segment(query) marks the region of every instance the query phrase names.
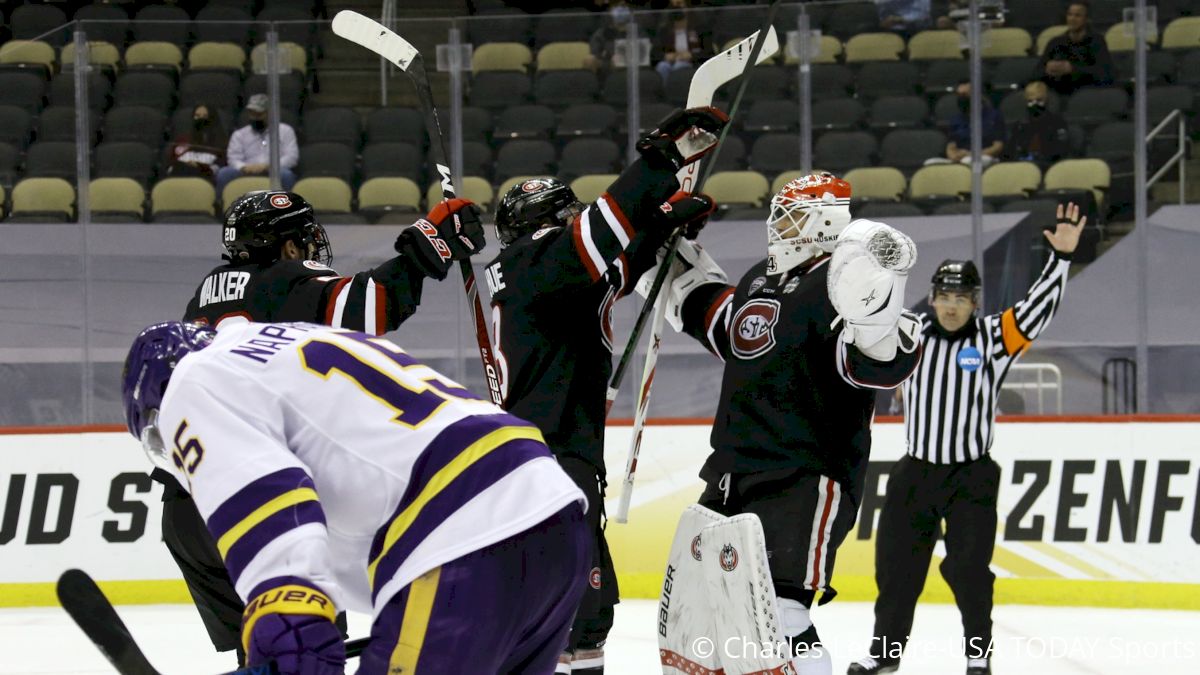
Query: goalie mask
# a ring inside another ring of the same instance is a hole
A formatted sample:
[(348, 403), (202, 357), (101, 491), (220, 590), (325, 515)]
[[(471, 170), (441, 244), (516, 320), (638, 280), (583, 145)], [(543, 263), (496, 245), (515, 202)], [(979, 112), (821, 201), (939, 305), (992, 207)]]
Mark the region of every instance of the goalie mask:
[(788, 182), (771, 200), (771, 211), (767, 221), (768, 237), (768, 274), (781, 274), (810, 259), (833, 251), (839, 235), (850, 223), (849, 207), (851, 192), (850, 183), (828, 173), (806, 175)]
[(173, 321), (150, 326), (142, 331), (135, 339), (126, 358), (122, 375), (122, 396), (128, 429), (134, 437), (139, 438), (152, 463), (165, 469), (170, 466), (170, 457), (157, 426), (158, 413), (170, 379), (177, 364), (187, 354), (207, 348), (217, 334), (214, 329), (202, 324)]
[(258, 263), (269, 263), (280, 259), (280, 247), (287, 241), (293, 241), (302, 251), (305, 259), (329, 266), (332, 258), (331, 249), (326, 231), (317, 221), (312, 206), (297, 193), (278, 191), (254, 191), (246, 194), (234, 201), (224, 215), (222, 227), (222, 242), (226, 250), (225, 259), (235, 264)]
[(496, 234), (503, 248), (525, 235), (535, 231), (546, 225), (557, 226), (570, 225), (585, 208), (568, 185), (553, 177), (527, 179), (511, 187), (500, 201), (495, 216)]

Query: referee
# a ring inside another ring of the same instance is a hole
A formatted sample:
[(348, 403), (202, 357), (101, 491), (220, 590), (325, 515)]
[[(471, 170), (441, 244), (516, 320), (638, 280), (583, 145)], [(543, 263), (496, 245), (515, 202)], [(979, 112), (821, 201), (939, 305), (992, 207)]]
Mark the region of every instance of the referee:
[(1056, 230), (1042, 232), (1055, 251), (1024, 299), (1002, 313), (976, 317), (981, 279), (974, 262), (945, 260), (935, 272), (930, 300), (935, 317), (922, 316), (923, 359), (916, 373), (902, 384), (908, 453), (891, 470), (879, 524), (875, 561), (876, 580), (879, 591), (875, 606), (875, 626), (870, 655), (850, 665), (848, 675), (896, 672), (912, 626), (915, 607), (925, 582), (933, 550), (944, 520), (946, 556), (939, 569), (953, 592), (962, 617), (967, 675), (990, 675), (994, 575), (989, 568), (995, 540), (1000, 469), (988, 453), (993, 441), (997, 396), (1010, 367), (1047, 326), (1061, 301), (1073, 252), (1086, 221), (1075, 204), (1058, 205)]

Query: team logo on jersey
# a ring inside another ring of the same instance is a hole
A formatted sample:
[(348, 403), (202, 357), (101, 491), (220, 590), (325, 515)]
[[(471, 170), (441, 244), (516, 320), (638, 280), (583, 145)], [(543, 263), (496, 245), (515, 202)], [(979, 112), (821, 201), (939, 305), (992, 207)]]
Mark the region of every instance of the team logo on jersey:
[(754, 279), (751, 283), (748, 290), (748, 294), (752, 295), (764, 286), (766, 282), (766, 277), (760, 276)]
[(727, 572), (731, 572), (737, 567), (739, 560), (738, 551), (730, 544), (726, 544), (721, 550), (719, 558), (719, 563), (722, 569)]
[(798, 286), (800, 282), (800, 277), (794, 277), (788, 281), (783, 290), (783, 294), (789, 294), (793, 292)]
[(531, 239), (536, 240), (548, 234), (552, 231), (558, 228), (552, 227), (542, 227), (533, 233)]
[(290, 207), (292, 203), (289, 197), (285, 194), (276, 194), (271, 197), (269, 201), (272, 206), (279, 209)]
[(973, 372), (980, 368), (982, 364), (982, 355), (976, 348), (968, 346), (960, 350), (956, 357), (957, 364), (962, 369), (968, 372)]
[(752, 359), (765, 353), (775, 346), (773, 329), (778, 320), (780, 304), (777, 300), (758, 299), (748, 302), (739, 309), (732, 322), (732, 348), (735, 355), (743, 359)]
[(319, 262), (311, 260), (304, 260), (302, 264), (306, 268), (318, 271), (328, 271), (331, 269), (329, 267)]
[(602, 587), (602, 575), (599, 567), (593, 567), (589, 575), (589, 582), (592, 588), (598, 590)]
[(546, 181), (539, 179), (532, 179), (524, 182), (521, 186), (522, 193), (523, 192), (529, 193), (538, 191), (538, 190), (550, 187), (550, 186)]
[(692, 556), (695, 560), (700, 561), (702, 560), (701, 547), (701, 535), (697, 534), (693, 539), (691, 543), (690, 550)]

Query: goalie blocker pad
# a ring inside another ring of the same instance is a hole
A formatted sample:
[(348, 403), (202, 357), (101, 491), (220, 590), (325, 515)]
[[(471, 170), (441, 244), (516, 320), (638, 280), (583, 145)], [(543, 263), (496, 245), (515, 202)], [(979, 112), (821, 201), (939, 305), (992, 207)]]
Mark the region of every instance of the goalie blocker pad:
[(659, 642), (664, 674), (737, 675), (796, 675), (781, 628), (774, 586), (769, 569), (765, 539), (758, 515), (743, 514), (728, 518), (702, 506), (693, 504), (683, 513), (672, 545), (659, 613)]

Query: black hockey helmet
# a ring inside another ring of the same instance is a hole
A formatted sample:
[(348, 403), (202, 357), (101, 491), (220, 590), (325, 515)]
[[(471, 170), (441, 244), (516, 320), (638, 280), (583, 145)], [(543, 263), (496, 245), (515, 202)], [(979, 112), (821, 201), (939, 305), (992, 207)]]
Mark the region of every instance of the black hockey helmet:
[(234, 201), (224, 214), (222, 229), (223, 235), (222, 242), (227, 252), (223, 258), (234, 263), (268, 263), (279, 259), (282, 243), (292, 240), (306, 253), (306, 259), (327, 265), (332, 261), (331, 249), (326, 231), (317, 221), (312, 207), (305, 199), (296, 193), (280, 191), (255, 191), (246, 194)]
[(498, 205), (495, 216), (497, 235), (502, 246), (506, 246), (526, 234), (535, 231), (547, 223), (557, 226), (569, 225), (584, 208), (568, 185), (554, 177), (530, 178), (512, 186), (505, 194)]
[(982, 284), (981, 276), (975, 264), (969, 260), (958, 260), (946, 259), (939, 265), (932, 278), (933, 292), (950, 292), (970, 294), (973, 298), (977, 298)]

